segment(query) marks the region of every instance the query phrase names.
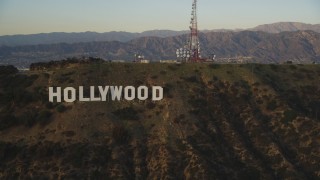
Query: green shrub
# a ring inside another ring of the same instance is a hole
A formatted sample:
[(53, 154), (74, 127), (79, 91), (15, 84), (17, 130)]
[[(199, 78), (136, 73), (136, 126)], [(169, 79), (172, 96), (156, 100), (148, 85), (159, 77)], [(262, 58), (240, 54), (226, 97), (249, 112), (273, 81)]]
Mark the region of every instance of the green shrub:
[(221, 65), (219, 64), (210, 64), (209, 67), (213, 69), (217, 69), (221, 67)]
[(259, 170), (253, 167), (246, 167), (245, 169), (240, 172), (238, 178), (241, 179), (261, 179), (261, 176)]
[(72, 84), (72, 83), (76, 82), (72, 79), (69, 79), (68, 83)]
[(70, 79), (70, 77), (60, 76), (56, 78), (56, 81), (61, 84), (62, 84), (69, 81)]
[(191, 76), (189, 77), (182, 78), (185, 79), (183, 80), (194, 83), (200, 82), (199, 81), (197, 77), (198, 76)]
[(193, 107), (200, 108), (205, 108), (208, 104), (208, 102), (204, 99), (200, 98), (198, 99), (192, 99), (188, 100), (188, 103), (192, 105)]
[(158, 76), (156, 75), (151, 76), (152, 79), (158, 79)]
[(7, 105), (12, 101), (14, 96), (13, 92), (9, 92), (1, 93), (0, 91), (0, 105)]
[(35, 101), (35, 99), (34, 94), (24, 90), (18, 89), (14, 92), (14, 99), (15, 103), (16, 103), (21, 106), (23, 106), (30, 103)]
[(47, 109), (52, 109), (54, 106), (52, 102), (47, 102), (45, 105)]
[(218, 81), (220, 79), (216, 76), (213, 76), (213, 81)]
[(89, 153), (88, 155), (89, 151), (88, 146), (87, 146), (83, 144), (75, 144), (71, 147), (70, 148), (70, 152), (71, 152), (68, 156), (68, 160), (73, 166), (77, 168), (81, 168), (82, 167), (84, 162), (87, 157), (88, 159)]
[(122, 144), (123, 143), (127, 142), (129, 139), (129, 134), (127, 130), (122, 126), (120, 125), (118, 125), (114, 127), (112, 131), (112, 136), (116, 143)]
[(1, 75), (4, 74), (2, 75), (14, 74), (18, 73), (18, 69), (12, 65), (8, 65), (10, 66), (0, 66), (0, 75)]
[(267, 105), (267, 109), (271, 111), (275, 110), (277, 108), (277, 104), (276, 100), (274, 100), (270, 101)]
[(274, 64), (271, 64), (269, 65), (272, 70), (276, 72), (278, 72), (279, 68), (278, 66)]
[(136, 110), (131, 107), (124, 107), (126, 108), (119, 109), (113, 112), (113, 114), (117, 116), (121, 119), (126, 120), (139, 120), (138, 113)]
[(57, 112), (61, 113), (65, 112), (67, 108), (62, 104), (59, 104), (56, 108)]
[(50, 76), (51, 75), (47, 73), (43, 73), (43, 75), (45, 78), (49, 78)]
[(168, 69), (170, 69), (171, 71), (175, 71), (180, 67), (178, 65), (168, 65)]
[(73, 72), (68, 72), (61, 75), (65, 77), (68, 76), (72, 75), (76, 72), (75, 71), (71, 71)]
[(305, 79), (305, 76), (301, 73), (296, 72), (292, 74), (293, 77), (299, 80), (301, 80)]
[(250, 91), (250, 87), (251, 88), (248, 82), (244, 80), (240, 80), (239, 82), (239, 86), (243, 88), (247, 91)]
[(67, 137), (72, 137), (76, 135), (77, 134), (73, 131), (65, 131), (61, 133), (63, 134), (61, 135), (63, 135)]
[(41, 111), (40, 111), (37, 117), (37, 122), (38, 122), (42, 125), (44, 125), (48, 123), (50, 118), (52, 115), (53, 114), (49, 111), (47, 110), (43, 110)]
[(156, 106), (156, 104), (152, 102), (148, 102), (147, 104), (147, 108), (150, 109), (154, 109)]
[(295, 119), (297, 117), (297, 113), (295, 111), (291, 110), (286, 110), (284, 113), (283, 121), (286, 123), (288, 123)]
[[(171, 84), (169, 83), (166, 83), (163, 88), (163, 91), (165, 92), (163, 92), (165, 96), (169, 98), (173, 98), (173, 96), (171, 92), (171, 90), (175, 87)], [(151, 94), (148, 95), (151, 96)]]
[(290, 67), (289, 65), (290, 69), (295, 70), (298, 68), (294, 65), (290, 65)]
[(26, 126), (28, 127), (32, 127), (33, 125), (37, 123), (37, 117), (38, 115), (36, 111), (34, 110), (30, 110), (26, 112), (21, 116), (20, 117), (19, 119), (20, 123), (21, 123)]
[(14, 115), (7, 113), (9, 114), (0, 115), (0, 130), (3, 130), (11, 127), (15, 125), (16, 125), (18, 120), (17, 119)]
[(161, 75), (166, 75), (166, 71), (163, 70), (161, 71), (160, 72)]

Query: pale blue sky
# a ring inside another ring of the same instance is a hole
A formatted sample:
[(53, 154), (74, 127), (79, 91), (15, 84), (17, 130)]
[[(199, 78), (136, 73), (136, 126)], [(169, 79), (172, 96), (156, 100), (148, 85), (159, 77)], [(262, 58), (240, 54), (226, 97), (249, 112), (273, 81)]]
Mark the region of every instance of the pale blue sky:
[[(189, 25), (192, 0), (0, 0), (0, 35), (27, 34), (54, 32), (78, 32), (91, 31), (100, 32), (117, 31), (140, 32), (147, 30), (161, 29), (180, 30), (187, 30)], [(316, 24), (320, 24), (320, 0), (219, 0), (198, 0), (198, 23), (199, 29), (221, 29), (248, 28), (263, 24), (288, 21)]]

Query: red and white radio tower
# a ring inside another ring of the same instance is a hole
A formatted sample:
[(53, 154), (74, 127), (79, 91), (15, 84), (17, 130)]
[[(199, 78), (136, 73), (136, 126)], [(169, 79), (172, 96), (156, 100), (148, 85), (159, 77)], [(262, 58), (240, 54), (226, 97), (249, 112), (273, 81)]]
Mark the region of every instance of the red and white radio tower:
[(197, 0), (193, 0), (191, 17), (190, 26), (191, 35), (190, 33), (189, 47), (190, 53), (189, 61), (196, 62), (202, 61), (201, 60), (200, 49), (200, 45), (198, 35), (197, 18)]
[(191, 17), (190, 26), (190, 36), (186, 45), (182, 48), (177, 49), (177, 51), (176, 52), (178, 61), (185, 62), (198, 62), (203, 61), (200, 54), (200, 45), (198, 36), (197, 17), (197, 0), (193, 0)]

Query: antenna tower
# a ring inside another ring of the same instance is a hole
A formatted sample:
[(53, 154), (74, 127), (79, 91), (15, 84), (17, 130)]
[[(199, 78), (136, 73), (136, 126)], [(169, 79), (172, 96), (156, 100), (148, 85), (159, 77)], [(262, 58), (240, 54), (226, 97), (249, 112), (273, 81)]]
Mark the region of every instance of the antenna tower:
[(197, 17), (197, 0), (193, 0), (191, 17), (190, 26), (190, 36), (186, 45), (182, 48), (177, 49), (176, 53), (177, 55), (178, 61), (185, 62), (199, 62), (203, 61), (200, 54), (200, 45), (198, 36)]
[(200, 52), (200, 45), (198, 36), (197, 17), (197, 0), (193, 0), (190, 25), (189, 27), (190, 29), (190, 35), (188, 40), (186, 44), (183, 48), (177, 49), (176, 53), (177, 55), (178, 60), (179, 60), (182, 62), (199, 62), (203, 60), (201, 57)]
[(193, 62), (197, 62), (201, 61), (200, 49), (200, 45), (198, 35), (197, 17), (197, 0), (193, 0), (191, 17), (190, 26), (190, 35), (189, 46), (188, 44), (190, 51), (190, 56), (189, 60)]

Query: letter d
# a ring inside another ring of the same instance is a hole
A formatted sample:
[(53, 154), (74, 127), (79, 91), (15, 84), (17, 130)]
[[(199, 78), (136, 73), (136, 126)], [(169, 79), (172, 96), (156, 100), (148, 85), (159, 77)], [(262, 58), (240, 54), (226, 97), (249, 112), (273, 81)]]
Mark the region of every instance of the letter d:
[(152, 89), (152, 100), (155, 101), (159, 101), (163, 99), (163, 88), (159, 86), (153, 86)]

